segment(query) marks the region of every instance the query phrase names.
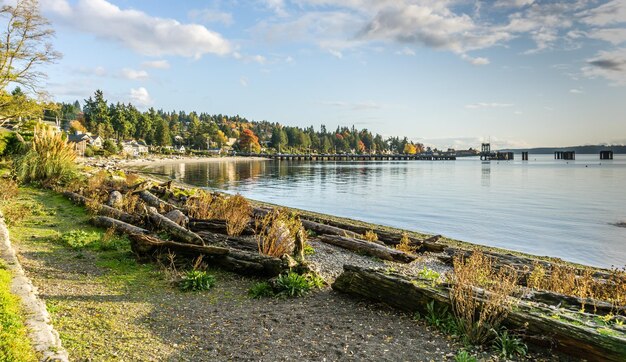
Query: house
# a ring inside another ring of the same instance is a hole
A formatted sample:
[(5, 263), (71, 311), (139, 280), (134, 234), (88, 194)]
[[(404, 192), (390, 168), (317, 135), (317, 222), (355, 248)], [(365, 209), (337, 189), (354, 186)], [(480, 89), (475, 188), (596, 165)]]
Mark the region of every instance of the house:
[(175, 148), (178, 153), (184, 154), (186, 151), (185, 147), (182, 145), (179, 147)]
[(99, 136), (92, 136), (90, 141), (89, 144), (94, 147), (98, 148), (102, 148), (103, 146), (103, 139)]
[(149, 149), (145, 142), (141, 141), (129, 140), (131, 141), (126, 141), (122, 143), (122, 148), (123, 152), (134, 157), (137, 157), (142, 154), (147, 154), (149, 151)]
[(75, 132), (77, 133), (68, 135), (68, 143), (72, 145), (78, 156), (82, 156), (84, 155), (86, 147), (93, 139), (88, 135), (83, 133)]

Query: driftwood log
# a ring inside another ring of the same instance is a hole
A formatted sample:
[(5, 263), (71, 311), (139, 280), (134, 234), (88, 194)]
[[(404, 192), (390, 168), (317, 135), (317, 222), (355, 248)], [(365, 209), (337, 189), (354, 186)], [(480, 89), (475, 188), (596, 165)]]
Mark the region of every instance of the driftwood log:
[(273, 277), (277, 276), (288, 269), (288, 265), (281, 259), (244, 251), (214, 246), (202, 245), (195, 245), (170, 241), (165, 241), (149, 235), (131, 234), (131, 248), (138, 258), (143, 260), (153, 258), (166, 251), (170, 250), (179, 255), (194, 257), (201, 255), (206, 256), (205, 260), (211, 265), (230, 271), (245, 275), (251, 275), (269, 277)]
[(241, 250), (253, 252), (258, 252), (259, 249), (258, 244), (255, 238), (248, 236), (229, 236), (224, 234), (211, 232), (212, 231), (198, 231), (197, 234), (204, 240), (206, 244), (218, 245)]
[(146, 190), (142, 190), (136, 193), (148, 206), (154, 207), (160, 212), (168, 212), (173, 210), (180, 209), (172, 204), (164, 201), (159, 198), (150, 192)]
[(323, 235), (319, 237), (321, 241), (359, 253), (379, 258), (381, 259), (405, 263), (409, 263), (417, 259), (416, 255), (409, 254), (389, 247), (362, 240), (334, 235)]
[(95, 216), (90, 220), (92, 224), (106, 229), (113, 228), (116, 232), (120, 233), (129, 234), (146, 234), (150, 232), (147, 230), (116, 219), (104, 216)]
[(352, 238), (360, 238), (361, 235), (352, 231), (320, 223), (301, 218), (301, 221), (304, 228), (312, 231), (319, 235), (334, 235)]
[[(626, 361), (626, 337), (609, 334), (601, 334), (595, 329), (585, 325), (568, 323), (563, 320), (550, 316), (558, 309), (550, 308), (540, 303), (534, 303), (522, 301), (508, 314), (504, 324), (515, 329), (524, 329), (533, 336), (542, 336), (550, 338), (558, 350), (566, 354), (572, 355), (590, 360), (617, 361)], [(446, 288), (434, 286), (428, 281), (411, 280), (399, 275), (378, 270), (345, 265), (344, 271), (336, 280), (332, 286), (334, 290), (346, 293), (378, 302), (382, 302), (405, 311), (427, 313), (426, 306), (430, 301), (434, 301), (436, 306), (446, 306), (450, 308), (449, 292)], [(529, 342), (537, 341), (533, 338), (528, 338)]]
[(153, 207), (149, 207), (148, 211), (150, 222), (154, 229), (164, 231), (170, 234), (175, 239), (182, 242), (198, 245), (203, 245), (204, 243), (202, 238), (197, 234), (188, 230), (162, 215)]
[[(141, 219), (137, 217), (115, 208), (102, 204), (98, 204), (96, 211), (98, 215), (105, 216), (123, 221), (123, 222), (131, 224), (137, 223)], [(96, 204), (93, 201), (79, 194), (71, 192), (63, 192), (63, 195), (70, 200), (75, 203), (81, 205)]]
[[(191, 231), (195, 232), (206, 231), (223, 234), (227, 234), (227, 229), (225, 220), (209, 219), (190, 219), (188, 227)], [(250, 221), (241, 234), (242, 235), (255, 235), (254, 223)]]

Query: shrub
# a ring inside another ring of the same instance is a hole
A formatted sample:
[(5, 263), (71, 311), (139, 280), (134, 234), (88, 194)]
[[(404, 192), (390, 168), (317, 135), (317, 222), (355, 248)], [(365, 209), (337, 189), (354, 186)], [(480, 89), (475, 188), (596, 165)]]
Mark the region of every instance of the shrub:
[(248, 295), (252, 298), (257, 299), (265, 297), (271, 297), (275, 295), (275, 294), (272, 287), (270, 283), (266, 282), (261, 282), (254, 284), (248, 291)]
[(86, 157), (94, 157), (95, 153), (94, 149), (90, 146), (87, 146), (85, 149), (83, 156)]
[(103, 142), (103, 149), (112, 154), (116, 154), (120, 151), (119, 150), (117, 146), (114, 141), (108, 139)]
[(411, 241), (407, 233), (403, 231), (402, 236), (400, 242), (394, 247), (398, 250), (408, 253), (415, 253), (419, 247), (411, 245)]
[(264, 217), (256, 222), (258, 232), (257, 239), (259, 250), (261, 254), (277, 257), (287, 254), (292, 254), (294, 250), (296, 237), (304, 238), (307, 233), (300, 232), (303, 228), (302, 224), (298, 216), (284, 209), (273, 209)]
[(311, 283), (306, 276), (298, 274), (294, 272), (290, 272), (286, 274), (282, 274), (277, 277), (275, 285), (276, 285), (277, 293), (278, 296), (295, 297), (299, 297), (304, 295), (308, 293), (313, 287)]
[(437, 272), (424, 266), (423, 269), (418, 272), (418, 276), (421, 278), (431, 280), (433, 285), (435, 285), (439, 279), (441, 274)]
[(202, 291), (211, 289), (215, 284), (215, 278), (214, 276), (203, 271), (191, 270), (186, 272), (179, 284), (179, 288), (183, 291)]
[(379, 240), (378, 235), (372, 230), (367, 230), (363, 236), (363, 239), (370, 242), (375, 242)]
[(493, 344), (493, 349), (499, 352), (500, 356), (510, 360), (512, 358), (515, 356), (525, 356), (527, 352), (527, 346), (521, 339), (516, 336), (511, 334), (506, 330), (499, 332), (494, 331), (495, 337)]
[(453, 312), (459, 321), (459, 327), (465, 342), (472, 344), (484, 344), (492, 335), (492, 331), (498, 328), (510, 309), (512, 301), (509, 297), (516, 289), (517, 279), (515, 270), (503, 267), (496, 271), (492, 265), (492, 260), (481, 252), (475, 251), (469, 258), (455, 257), (453, 261), (454, 268), (453, 283), (450, 295)]
[(228, 235), (235, 236), (240, 235), (250, 221), (252, 209), (248, 201), (244, 197), (237, 193), (236, 195), (228, 197), (225, 201), (223, 207), (223, 217), (226, 222), (226, 226)]
[(36, 127), (34, 133), (34, 137), (28, 148), (27, 152), (16, 160), (16, 169), (18, 178), (22, 181), (27, 182), (35, 182), (40, 181), (47, 185), (53, 185), (59, 183), (65, 183), (72, 179), (76, 174), (76, 154), (72, 146), (67, 143), (61, 133), (57, 132), (50, 128), (42, 127)]
[(188, 198), (185, 205), (188, 210), (189, 217), (199, 219), (211, 219), (216, 218), (219, 214), (219, 210), (214, 210), (215, 207), (219, 206), (221, 207), (222, 200), (218, 200), (220, 197), (204, 190), (199, 190), (196, 194)]
[(66, 232), (59, 236), (59, 240), (65, 244), (75, 249), (80, 249), (92, 243), (100, 238), (99, 234), (95, 232), (88, 232), (81, 230), (72, 230), (67, 232)]
[(456, 362), (477, 362), (477, 359), (473, 356), (472, 356), (465, 350), (461, 350), (455, 355), (454, 360)]
[(458, 334), (459, 330), (459, 323), (455, 318), (448, 310), (447, 305), (436, 309), (434, 299), (425, 306), (427, 311), (425, 317), (426, 322), (440, 330), (442, 332), (448, 334)]
[(18, 196), (19, 190), (18, 184), (13, 179), (7, 178), (0, 178), (0, 190), (2, 190), (0, 193), (0, 201), (8, 201)]

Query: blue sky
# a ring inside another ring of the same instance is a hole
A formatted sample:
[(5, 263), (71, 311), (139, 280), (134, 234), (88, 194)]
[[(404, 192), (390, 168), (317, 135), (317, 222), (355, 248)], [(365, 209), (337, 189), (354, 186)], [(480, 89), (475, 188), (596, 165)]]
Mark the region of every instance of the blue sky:
[(49, 76), (47, 88), (57, 101), (71, 101), (88, 97), (96, 89), (102, 89), (109, 100), (134, 103), (141, 108), (153, 106), (157, 108), (227, 114), (302, 126), (326, 124), (331, 129), (339, 125), (353, 125), (386, 135), (398, 135), (441, 147), (476, 147), (481, 139), (489, 138), (499, 146), (560, 146), (597, 143), (626, 143), (626, 0), (576, 0), (562, 1), (512, 0), (487, 1), (405, 0), (212, 0), (164, 1), (142, 0), (40, 0), (44, 15), (49, 18), (57, 32), (55, 47), (65, 55), (56, 65), (45, 68)]

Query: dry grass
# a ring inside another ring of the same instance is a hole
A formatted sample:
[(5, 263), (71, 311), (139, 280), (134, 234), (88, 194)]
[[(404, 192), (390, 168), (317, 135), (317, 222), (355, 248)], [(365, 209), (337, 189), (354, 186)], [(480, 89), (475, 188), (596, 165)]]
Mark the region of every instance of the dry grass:
[(210, 219), (225, 220), (228, 234), (232, 236), (240, 235), (249, 223), (251, 218), (252, 208), (249, 202), (242, 196), (238, 194), (227, 197), (200, 190), (194, 195), (188, 198), (185, 206), (188, 208), (190, 217), (198, 219)]
[(492, 260), (481, 252), (476, 251), (468, 258), (454, 257), (454, 265), (453, 286), (450, 294), (453, 311), (459, 321), (459, 329), (467, 343), (476, 344), (484, 344), (492, 336), (493, 330), (497, 330), (499, 326), (509, 312), (512, 305), (512, 293), (516, 290), (517, 276), (513, 269), (500, 268), (497, 272), (492, 264)]
[(8, 201), (15, 198), (19, 193), (19, 187), (16, 181), (12, 179), (8, 178), (0, 178), (0, 202)]
[(125, 181), (127, 187), (131, 187), (134, 186), (140, 182), (141, 178), (138, 174), (130, 173), (131, 174), (126, 174)]
[(240, 235), (249, 223), (251, 218), (252, 208), (249, 202), (242, 196), (236, 193), (236, 195), (228, 197), (223, 204), (223, 216), (226, 222), (226, 226), (228, 235), (235, 236)]
[(67, 143), (62, 134), (49, 127), (39, 126), (34, 128), (34, 135), (27, 152), (16, 161), (16, 173), (19, 179), (24, 182), (40, 182), (47, 186), (52, 186), (58, 184), (64, 184), (76, 176), (76, 153), (71, 145)]
[(220, 209), (223, 202), (219, 196), (203, 190), (199, 190), (194, 195), (188, 198), (185, 205), (188, 210), (189, 217), (197, 219), (212, 219), (219, 215), (219, 210), (214, 209), (216, 208)]
[(527, 287), (538, 290), (545, 290), (581, 298), (583, 303), (583, 310), (585, 307), (585, 299), (602, 300), (611, 303), (617, 307), (622, 307), (626, 305), (626, 268), (622, 269), (613, 268), (610, 273), (609, 277), (605, 280), (601, 280), (594, 278), (592, 269), (579, 269), (564, 265), (554, 263), (546, 270), (543, 265), (539, 263), (534, 263), (532, 271), (527, 280)]
[(407, 233), (404, 232), (400, 241), (395, 247), (398, 250), (408, 253), (414, 253), (418, 250), (418, 246), (411, 245), (411, 242), (409, 237)]
[(126, 212), (130, 214), (141, 213), (141, 210), (139, 210), (139, 206), (141, 205), (140, 200), (138, 195), (133, 195), (133, 193), (132, 192), (128, 192), (123, 196), (122, 203), (119, 205), (121, 210)]
[(302, 224), (298, 216), (285, 209), (274, 209), (261, 219), (256, 221), (256, 226), (259, 231), (257, 235), (257, 240), (260, 254), (278, 257), (288, 254), (289, 255), (293, 254), (295, 246), (295, 240), (299, 231), (302, 237)]
[(378, 235), (372, 230), (367, 230), (363, 236), (363, 240), (365, 240), (371, 242), (375, 242), (379, 240)]

